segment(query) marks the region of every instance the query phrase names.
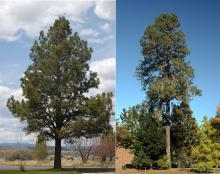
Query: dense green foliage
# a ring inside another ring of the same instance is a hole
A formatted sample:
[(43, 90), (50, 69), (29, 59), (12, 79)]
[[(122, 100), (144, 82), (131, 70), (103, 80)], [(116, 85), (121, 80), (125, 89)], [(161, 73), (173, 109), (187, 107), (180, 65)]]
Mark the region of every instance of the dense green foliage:
[(194, 166), (197, 168), (207, 171), (213, 167), (214, 166), (220, 165), (220, 144), (215, 137), (216, 129), (212, 127), (211, 123), (210, 122), (207, 118), (208, 117), (204, 117), (203, 125), (202, 126), (200, 130), (200, 141), (198, 145), (193, 147), (192, 152), (192, 156), (195, 161), (194, 162)]
[(133, 149), (134, 154), (134, 158), (135, 164), (144, 159), (142, 156), (145, 155), (145, 158), (148, 158), (148, 161), (153, 162), (157, 160), (163, 155), (165, 154), (165, 136), (164, 132), (165, 132), (164, 128), (162, 127), (162, 123), (155, 113), (151, 113), (147, 111), (145, 107), (140, 107), (139, 112), (139, 128), (137, 131), (136, 136), (136, 140), (134, 143), (134, 151)]
[(26, 130), (29, 133), (34, 132), (39, 133), (47, 138), (55, 140), (55, 153), (54, 168), (61, 169), (61, 140), (70, 137), (81, 137), (79, 136), (89, 137), (103, 133), (112, 126), (109, 125), (109, 119), (112, 113), (112, 108), (111, 93), (104, 93), (96, 96), (88, 97), (89, 89), (98, 87), (99, 81), (97, 77), (97, 73), (90, 70), (88, 62), (91, 58), (92, 50), (88, 45), (86, 41), (80, 39), (77, 33), (72, 33), (69, 22), (63, 17), (61, 17), (55, 21), (46, 34), (42, 30), (40, 33), (39, 40), (35, 41), (31, 49), (30, 58), (32, 62), (28, 67), (21, 79), (21, 85), (23, 92), (23, 98), (21, 101), (17, 101), (13, 96), (8, 99), (7, 106), (14, 116), (27, 123)]
[(125, 108), (123, 111), (120, 115), (120, 121), (118, 121), (116, 126), (117, 136), (117, 145), (126, 148), (133, 149), (134, 142), (136, 139), (137, 132), (139, 128), (139, 119), (140, 113), (139, 115), (140, 106), (138, 105), (136, 106), (134, 106), (127, 110)]
[(132, 142), (133, 140), (130, 133), (129, 132), (126, 128), (127, 127), (120, 125), (117, 121), (116, 126), (116, 133), (117, 131), (116, 138), (116, 146), (126, 148), (126, 149), (131, 147), (132, 146)]
[(217, 111), (215, 117), (210, 120), (210, 122), (212, 126), (212, 127), (216, 129), (215, 135), (214, 135), (216, 139), (220, 142), (220, 105), (217, 106)]
[[(149, 166), (158, 167), (162, 167), (157, 165), (157, 160), (162, 163), (166, 158), (162, 155), (165, 155), (165, 151), (166, 147), (165, 142), (165, 129), (163, 125), (163, 120), (160, 111), (149, 111), (149, 107), (146, 103), (132, 107), (128, 110), (124, 110), (119, 117), (121, 118), (117, 125), (117, 144), (122, 147), (131, 149), (134, 154), (134, 159), (133, 164), (138, 167), (142, 166), (151, 167)], [(173, 111), (171, 115), (171, 143), (172, 163), (174, 167), (182, 166), (183, 167), (188, 167), (191, 163), (191, 155), (192, 147), (198, 143), (199, 137), (198, 133), (198, 129), (195, 118), (192, 117), (192, 112), (188, 104), (182, 103), (179, 105), (173, 106)], [(165, 167), (168, 163), (164, 163)]]
[(191, 162), (191, 157), (190, 159), (192, 147), (198, 143), (199, 136), (198, 135), (199, 128), (198, 127), (195, 119), (192, 115), (192, 112), (188, 104), (184, 103), (179, 104), (181, 105), (175, 105), (173, 106), (173, 110), (171, 116), (171, 143), (172, 161), (174, 166), (176, 166), (189, 167)]
[[(209, 171), (214, 166), (220, 165), (220, 150), (219, 129), (213, 126), (212, 119), (209, 120), (205, 117), (202, 127), (198, 127), (195, 118), (193, 118), (191, 109), (188, 104), (182, 103), (173, 107), (171, 122), (171, 143), (172, 163), (173, 167), (195, 167), (202, 171)], [(151, 167), (164, 169), (169, 168), (169, 164), (165, 155), (165, 132), (160, 113), (156, 111), (152, 112), (148, 110), (148, 107), (145, 102), (144, 104), (132, 107), (128, 110), (124, 110), (121, 116), (122, 118), (119, 125), (120, 129), (124, 132), (118, 132), (117, 137), (118, 145), (122, 147), (131, 149), (134, 154), (133, 166), (140, 168), (149, 168)], [(126, 141), (130, 142), (129, 147)]]
[(134, 156), (133, 164), (137, 167), (149, 167), (161, 157), (165, 152), (165, 131), (162, 125), (162, 120), (160, 116), (157, 112), (149, 112), (148, 107), (144, 102), (143, 104), (132, 107), (128, 110), (124, 110), (120, 116), (121, 122), (117, 129), (117, 130), (121, 130), (117, 134), (117, 139), (119, 146), (127, 148), (132, 149)]
[(167, 156), (163, 155), (165, 156), (163, 156), (156, 162), (157, 166), (161, 169), (168, 169), (170, 167), (168, 161), (167, 160)]

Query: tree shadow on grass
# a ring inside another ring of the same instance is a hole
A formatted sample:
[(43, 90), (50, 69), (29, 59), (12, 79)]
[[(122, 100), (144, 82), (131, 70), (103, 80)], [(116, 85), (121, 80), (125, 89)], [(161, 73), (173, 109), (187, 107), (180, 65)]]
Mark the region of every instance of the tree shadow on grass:
[[(90, 168), (84, 167), (86, 168), (64, 168), (60, 170), (63, 171), (68, 171), (66, 172), (70, 171), (73, 171), (83, 173), (95, 173), (110, 172), (115, 172), (115, 168)], [(50, 169), (53, 170), (54, 172), (54, 169)]]

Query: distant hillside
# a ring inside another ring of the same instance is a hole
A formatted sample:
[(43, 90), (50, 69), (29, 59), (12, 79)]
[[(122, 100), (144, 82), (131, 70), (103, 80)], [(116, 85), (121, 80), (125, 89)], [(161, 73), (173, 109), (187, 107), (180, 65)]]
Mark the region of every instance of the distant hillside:
[[(27, 148), (32, 148), (36, 145), (35, 144), (27, 143), (0, 143), (0, 148), (16, 148), (20, 147)], [(65, 146), (64, 147), (63, 145), (62, 150), (66, 151), (64, 150), (68, 150), (70, 149)], [(50, 150), (54, 150), (54, 146), (47, 146)]]
[(0, 148), (11, 148), (18, 147), (31, 148), (35, 146), (34, 144), (26, 143), (0, 143)]

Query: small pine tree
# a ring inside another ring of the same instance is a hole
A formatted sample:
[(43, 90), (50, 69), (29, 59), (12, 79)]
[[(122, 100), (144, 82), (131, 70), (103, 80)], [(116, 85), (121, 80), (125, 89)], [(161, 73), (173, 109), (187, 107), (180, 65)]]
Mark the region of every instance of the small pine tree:
[(196, 146), (192, 148), (192, 156), (195, 161), (194, 167), (195, 165), (195, 167), (205, 171), (208, 172), (213, 166), (218, 165), (220, 164), (220, 144), (214, 140), (216, 139), (212, 138), (216, 131), (211, 125), (209, 120), (206, 118), (208, 117), (204, 117), (204, 120), (203, 125), (201, 129), (200, 136), (200, 143)]
[(139, 115), (139, 128), (136, 133), (136, 141), (134, 141), (134, 150), (133, 148), (134, 155), (134, 159), (133, 163), (137, 166), (139, 163), (143, 167), (149, 167), (162, 156), (165, 155), (165, 151), (166, 147), (165, 142), (165, 130), (162, 125), (162, 121), (158, 118), (158, 115), (154, 112), (149, 112), (142, 104), (139, 109), (138, 111)]
[(34, 154), (37, 160), (39, 161), (43, 160), (48, 156), (48, 152), (45, 138), (43, 137), (45, 136), (39, 135), (38, 136), (36, 142), (36, 144), (34, 150)]
[(189, 167), (191, 163), (191, 159), (190, 157), (192, 149), (192, 147), (198, 144), (198, 129), (199, 129), (197, 125), (196, 120), (193, 116), (189, 104), (183, 103), (179, 104), (181, 105), (175, 105), (173, 106), (173, 110), (171, 116), (171, 141), (172, 161), (172, 165), (175, 166)]
[(216, 116), (210, 120), (212, 127), (214, 127), (216, 130), (215, 137), (220, 143), (220, 103), (217, 107), (217, 109)]

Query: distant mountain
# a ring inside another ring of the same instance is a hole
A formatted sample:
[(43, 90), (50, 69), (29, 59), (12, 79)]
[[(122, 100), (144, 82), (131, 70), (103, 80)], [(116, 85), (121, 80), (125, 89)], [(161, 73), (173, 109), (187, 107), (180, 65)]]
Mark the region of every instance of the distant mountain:
[[(27, 148), (31, 148), (35, 147), (35, 144), (27, 143), (0, 143), (0, 148), (16, 148), (20, 147)], [(54, 146), (48, 145), (47, 144), (48, 149), (53, 150), (54, 150)], [(70, 149), (65, 146), (62, 146), (62, 150), (65, 150), (63, 151), (68, 150)]]
[(31, 148), (35, 146), (34, 144), (26, 143), (0, 143), (0, 148), (11, 148), (18, 147)]

